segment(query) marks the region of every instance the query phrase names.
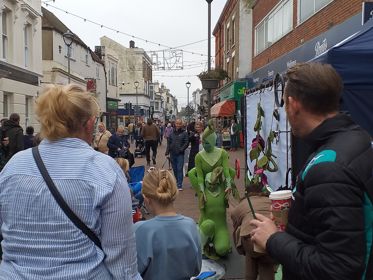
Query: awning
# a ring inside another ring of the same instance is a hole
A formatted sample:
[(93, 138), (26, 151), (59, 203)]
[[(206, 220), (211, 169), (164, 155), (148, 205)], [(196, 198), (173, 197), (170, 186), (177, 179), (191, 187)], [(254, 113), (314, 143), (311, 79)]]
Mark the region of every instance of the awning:
[(233, 100), (225, 100), (216, 104), (211, 107), (211, 116), (214, 117), (224, 117), (233, 116), (235, 113), (235, 101)]

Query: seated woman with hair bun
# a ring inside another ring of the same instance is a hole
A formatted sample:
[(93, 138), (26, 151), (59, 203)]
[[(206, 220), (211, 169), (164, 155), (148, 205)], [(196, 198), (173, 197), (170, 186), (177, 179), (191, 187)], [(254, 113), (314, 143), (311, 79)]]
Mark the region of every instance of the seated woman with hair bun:
[(138, 269), (144, 280), (162, 280), (166, 279), (179, 280), (185, 280), (190, 278), (199, 274), (201, 268), (202, 258), (200, 239), (196, 224), (194, 220), (176, 213), (173, 203), (177, 196), (178, 192), (175, 178), (170, 171), (151, 168), (144, 177), (142, 191), (146, 208), (156, 216), (148, 221), (139, 222), (135, 224), (135, 230), (138, 258)]

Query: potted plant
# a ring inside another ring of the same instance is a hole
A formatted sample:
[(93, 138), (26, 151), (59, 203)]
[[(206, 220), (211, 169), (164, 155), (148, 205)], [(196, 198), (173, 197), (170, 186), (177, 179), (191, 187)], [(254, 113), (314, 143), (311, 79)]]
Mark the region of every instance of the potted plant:
[(216, 68), (209, 71), (205, 71), (200, 73), (198, 76), (201, 81), (203, 90), (204, 89), (215, 89), (219, 87), (219, 83), (220, 81), (225, 79), (228, 77), (228, 73), (223, 69), (219, 68)]

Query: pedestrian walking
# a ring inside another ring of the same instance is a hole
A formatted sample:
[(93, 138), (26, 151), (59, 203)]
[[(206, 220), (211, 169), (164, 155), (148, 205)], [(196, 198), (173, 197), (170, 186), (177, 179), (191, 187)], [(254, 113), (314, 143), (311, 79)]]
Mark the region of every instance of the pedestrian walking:
[(167, 142), (167, 140), (172, 133), (173, 132), (173, 128), (171, 124), (172, 123), (168, 123), (166, 129), (165, 127), (164, 137), (166, 140)]
[(107, 145), (108, 141), (112, 135), (106, 128), (105, 124), (102, 122), (101, 121), (98, 125), (98, 132), (96, 132), (96, 133), (93, 144), (95, 150), (96, 150), (105, 154), (108, 154), (109, 149)]
[(26, 135), (23, 136), (24, 140), (24, 149), (27, 149), (32, 147), (35, 146), (34, 141), (34, 128), (32, 126), (28, 126), (26, 129)]
[(177, 182), (177, 186), (180, 191), (183, 189), (183, 173), (184, 155), (185, 151), (189, 144), (189, 138), (187, 132), (183, 130), (182, 126), (183, 126), (181, 119), (177, 119), (175, 123), (175, 129), (168, 138), (167, 146), (165, 155), (170, 157), (174, 174), (176, 178)]
[(373, 279), (372, 237), (373, 189), (372, 181), (373, 155), (370, 136), (348, 116), (339, 112), (339, 107), (343, 85), (340, 76), (330, 65), (317, 63), (301, 63), (288, 69), (284, 97), (286, 113), (294, 135), (306, 140), (311, 150), (311, 154), (297, 177), (296, 189), (294, 189), (285, 232), (280, 232), (272, 220), (260, 214), (256, 214), (257, 220), (252, 220), (251, 224), (256, 227), (251, 233), (251, 240), (267, 251), (269, 255), (283, 265), (283, 279), (288, 280), (316, 279), (320, 280), (343, 279)]
[(138, 268), (144, 280), (162, 280), (166, 279), (179, 280), (189, 279), (199, 274), (201, 268), (202, 260), (201, 245), (200, 238), (196, 224), (193, 219), (177, 214), (174, 206), (174, 202), (178, 194), (175, 178), (169, 170), (159, 170), (152, 167), (144, 177), (143, 182), (142, 193), (146, 207), (155, 217), (147, 221), (138, 222), (134, 225), (138, 255)]
[(235, 120), (236, 119), (232, 119), (231, 121), (230, 130), (231, 148), (230, 150), (232, 151), (236, 151), (239, 145), (238, 143), (238, 139), (239, 129), (237, 124)]
[(202, 123), (198, 121), (194, 123), (194, 127), (191, 127), (189, 135), (190, 149), (188, 164), (188, 172), (193, 168), (195, 167), (195, 157), (197, 154), (201, 149), (201, 139), (200, 135), (202, 132)]
[(133, 144), (135, 137), (135, 127), (133, 123), (131, 121), (128, 125), (128, 129), (130, 141), (131, 144)]
[(150, 166), (150, 149), (152, 149), (152, 158), (153, 164), (156, 164), (157, 149), (158, 145), (158, 141), (160, 134), (160, 132), (157, 126), (153, 123), (152, 119), (148, 118), (147, 123), (143, 128), (141, 134), (145, 142), (145, 151), (146, 155), (147, 165)]
[[(0, 228), (4, 239), (1, 243), (3, 247), (3, 258), (0, 264), (0, 279), (57, 279), (61, 280), (80, 279), (131, 279), (142, 280), (137, 271), (136, 247), (132, 224), (132, 213), (130, 193), (123, 172), (115, 161), (104, 154), (95, 152), (91, 146), (92, 136), (100, 110), (97, 102), (91, 93), (75, 85), (51, 86), (36, 99), (36, 114), (40, 123), (40, 132), (44, 138), (39, 146), (19, 152), (13, 156), (0, 174)], [(56, 200), (55, 192), (59, 193), (66, 206)], [(67, 207), (76, 215), (75, 219), (66, 211)], [(44, 176), (49, 176), (51, 180), (47, 182)]]
[(6, 160), (7, 161), (8, 161), (18, 152), (24, 149), (23, 128), (19, 125), (20, 121), (20, 117), (18, 113), (12, 113), (9, 118), (9, 120), (4, 121), (1, 128), (1, 132), (2, 138), (8, 138), (9, 143), (8, 146), (8, 156)]

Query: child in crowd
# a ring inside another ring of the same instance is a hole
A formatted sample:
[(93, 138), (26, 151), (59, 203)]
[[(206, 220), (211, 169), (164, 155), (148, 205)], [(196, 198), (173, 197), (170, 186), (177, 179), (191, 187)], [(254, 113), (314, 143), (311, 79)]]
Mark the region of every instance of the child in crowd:
[(118, 158), (115, 158), (116, 162), (117, 162), (123, 171), (127, 179), (127, 182), (130, 182), (129, 167), (129, 161), (126, 159), (120, 157), (116, 157)]
[(144, 177), (142, 191), (144, 202), (148, 209), (155, 217), (146, 221), (139, 222), (134, 225), (135, 231), (138, 256), (138, 268), (140, 273), (144, 280), (159, 280), (168, 279), (177, 280), (188, 279), (199, 274), (201, 268), (202, 258), (200, 238), (195, 221), (190, 218), (177, 214), (173, 203), (177, 196), (178, 192), (175, 178), (170, 171), (151, 168)]

